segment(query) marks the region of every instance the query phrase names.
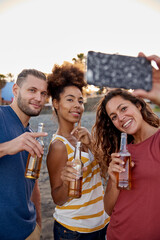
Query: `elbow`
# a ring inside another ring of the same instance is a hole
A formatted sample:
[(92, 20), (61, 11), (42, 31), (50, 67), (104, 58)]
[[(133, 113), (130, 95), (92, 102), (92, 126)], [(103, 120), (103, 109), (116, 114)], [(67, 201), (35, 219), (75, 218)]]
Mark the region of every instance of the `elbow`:
[(56, 192), (51, 191), (51, 195), (54, 203), (56, 205), (61, 206), (67, 201), (63, 201), (63, 200), (58, 198), (57, 194), (54, 193)]
[(112, 212), (112, 210), (107, 207), (104, 208), (106, 213), (110, 216), (111, 216)]
[(52, 199), (55, 205), (59, 205), (59, 202), (55, 195), (53, 190), (51, 190), (51, 193)]
[(58, 199), (52, 197), (53, 201), (55, 204), (55, 205), (62, 206), (64, 203), (63, 202), (58, 200)]

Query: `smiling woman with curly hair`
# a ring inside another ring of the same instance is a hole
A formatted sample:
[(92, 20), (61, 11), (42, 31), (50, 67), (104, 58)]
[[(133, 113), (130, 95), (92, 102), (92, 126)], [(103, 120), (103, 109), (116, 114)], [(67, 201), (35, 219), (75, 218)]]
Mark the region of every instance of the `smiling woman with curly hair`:
[[(148, 104), (141, 98), (136, 97), (128, 92), (128, 91), (120, 89), (116, 89), (116, 90), (109, 91), (100, 101), (97, 108), (96, 118), (96, 122), (93, 127), (92, 130), (92, 135), (94, 148), (93, 150), (95, 158), (99, 163), (101, 167), (102, 176), (105, 178), (106, 176), (108, 167), (111, 160), (111, 153), (118, 151), (120, 144), (121, 130), (118, 129), (114, 124), (114, 123), (108, 114), (106, 110), (106, 106), (109, 101), (113, 98), (117, 96), (121, 96), (124, 100), (130, 101), (132, 104), (141, 106), (141, 111), (140, 111), (143, 119), (150, 125), (156, 128), (159, 127), (159, 120), (158, 116), (154, 113)], [(128, 134), (128, 143), (130, 143), (134, 140), (133, 136)]]
[[(105, 240), (107, 224), (109, 220), (109, 216), (105, 213), (103, 200), (104, 192), (100, 175), (100, 169), (98, 163), (95, 161), (91, 152), (91, 138), (90, 134), (86, 128), (80, 126), (80, 121), (84, 110), (83, 97), (83, 89), (86, 85), (83, 72), (74, 65), (70, 64), (60, 66), (55, 65), (51, 74), (48, 75), (48, 91), (52, 98), (52, 101), (58, 121), (58, 128), (55, 134), (53, 134), (47, 157), (47, 165), (49, 174), (52, 198), (56, 205), (54, 216), (55, 220), (54, 225), (54, 240), (67, 239), (75, 239), (92, 240), (97, 239)], [(88, 169), (83, 173), (82, 190), (82, 196), (79, 198), (72, 198), (68, 196), (68, 183), (75, 180), (76, 176), (76, 171), (73, 167), (72, 162), (77, 141), (81, 141), (82, 146), (81, 157), (83, 164)], [(77, 127), (74, 126), (78, 123)]]

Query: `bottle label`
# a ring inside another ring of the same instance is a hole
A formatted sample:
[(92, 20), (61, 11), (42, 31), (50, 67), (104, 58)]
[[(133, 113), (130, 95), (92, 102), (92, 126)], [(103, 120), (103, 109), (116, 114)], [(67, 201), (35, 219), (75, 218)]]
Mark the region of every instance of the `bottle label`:
[(130, 163), (131, 159), (130, 154), (128, 155), (124, 154), (126, 155), (121, 155), (120, 159), (121, 158), (124, 162), (124, 165), (119, 164), (124, 168), (125, 168), (125, 172), (122, 172), (118, 174), (117, 187), (121, 189), (129, 189), (127, 190), (131, 189), (131, 168)]
[(77, 169), (75, 170), (79, 173), (75, 175), (79, 178), (82, 177), (82, 173), (81, 166), (80, 164), (76, 164), (76, 166), (72, 167), (75, 169)]
[(37, 159), (37, 158), (36, 154), (33, 158), (31, 155), (28, 166), (28, 170), (29, 170), (33, 171), (35, 168), (36, 163)]

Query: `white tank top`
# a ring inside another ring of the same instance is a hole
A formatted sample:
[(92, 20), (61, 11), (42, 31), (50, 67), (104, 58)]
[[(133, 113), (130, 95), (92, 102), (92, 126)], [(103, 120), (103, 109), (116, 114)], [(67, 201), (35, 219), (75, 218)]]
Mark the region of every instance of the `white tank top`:
[[(81, 198), (77, 199), (73, 199), (68, 201), (62, 206), (56, 206), (55, 211), (53, 215), (56, 221), (68, 229), (79, 232), (83, 233), (87, 233), (96, 231), (102, 229), (108, 223), (110, 219), (104, 209), (104, 205), (103, 201), (104, 191), (100, 174), (100, 170), (99, 165), (94, 159), (92, 153), (81, 152), (81, 158), (85, 168), (87, 166), (87, 171), (83, 173), (82, 194)], [(54, 134), (51, 141), (52, 143), (56, 139), (58, 139), (64, 143), (67, 149), (68, 155), (68, 161), (72, 161), (73, 159), (75, 149), (70, 143), (67, 139), (59, 135)]]

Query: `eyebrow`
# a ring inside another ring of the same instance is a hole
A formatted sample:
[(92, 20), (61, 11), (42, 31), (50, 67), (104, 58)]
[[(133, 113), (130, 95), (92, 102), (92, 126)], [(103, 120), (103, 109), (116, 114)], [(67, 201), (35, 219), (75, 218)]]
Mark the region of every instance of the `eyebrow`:
[[(75, 98), (75, 96), (71, 94), (69, 94), (64, 97), (71, 97)], [(83, 97), (79, 97), (79, 99), (83, 99)]]
[[(117, 106), (119, 107), (116, 108), (117, 110), (123, 105), (125, 104), (123, 103)], [(112, 113), (108, 116), (114, 115), (116, 113)]]

